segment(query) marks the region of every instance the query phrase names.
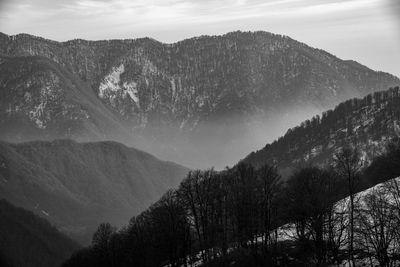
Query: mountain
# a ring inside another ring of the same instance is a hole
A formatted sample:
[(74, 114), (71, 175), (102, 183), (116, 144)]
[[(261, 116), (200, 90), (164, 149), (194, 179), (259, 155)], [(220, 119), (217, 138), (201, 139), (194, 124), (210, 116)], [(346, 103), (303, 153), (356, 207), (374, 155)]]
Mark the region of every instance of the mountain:
[(1, 78), (4, 82), (1, 92), (1, 105), (3, 109), (0, 115), (2, 125), (1, 138), (18, 140), (31, 139), (49, 139), (53, 137), (84, 139), (103, 139), (108, 135), (122, 133), (127, 130), (119, 122), (119, 118), (103, 105), (101, 101), (85, 87), (77, 76), (65, 70), (56, 63), (45, 58), (36, 56), (34, 57), (2, 57), (0, 67)]
[[(336, 173), (340, 168), (319, 168), (315, 166), (307, 166), (295, 172), (288, 181), (282, 183), (281, 178), (274, 166), (266, 166), (258, 169), (246, 163), (240, 163), (234, 167), (220, 172), (212, 170), (190, 172), (182, 182), (177, 190), (171, 190), (141, 214), (132, 218), (126, 226), (119, 230), (114, 230), (110, 224), (102, 224), (98, 229), (92, 245), (74, 254), (63, 266), (67, 267), (118, 266), (276, 266), (276, 261), (272, 257), (279, 256), (279, 266), (315, 266), (319, 247), (315, 232), (329, 233), (319, 236), (323, 242), (332, 243), (326, 248), (333, 259), (326, 258), (325, 266), (334, 266), (345, 260), (347, 256), (348, 207), (349, 186), (347, 178)], [(385, 239), (392, 243), (390, 251), (398, 251), (399, 245), (392, 234), (398, 233), (396, 228), (400, 221), (398, 216), (400, 197), (399, 182), (400, 168), (400, 143), (391, 143), (385, 152), (374, 158), (369, 166), (359, 172), (353, 189), (355, 194), (355, 242), (357, 250), (357, 259), (379, 257), (383, 250), (372, 241)], [(378, 188), (385, 189), (374, 195), (382, 206), (366, 201), (365, 195), (374, 191)], [(373, 225), (364, 222), (366, 212), (374, 216)], [(376, 266), (369, 261), (355, 266)], [(373, 249), (366, 250), (363, 244), (369, 244)], [(384, 188), (382, 182), (387, 182)]]
[(171, 44), (164, 44), (149, 38), (127, 40), (87, 41), (78, 39), (64, 42), (57, 42), (25, 34), (10, 36), (0, 33), (0, 139), (8, 141), (21, 141), (38, 139), (71, 138), (81, 141), (87, 141), (111, 139), (148, 151), (158, 156), (193, 167), (223, 166), (236, 162), (247, 151), (253, 150), (270, 140), (281, 135), (284, 130), (349, 98), (365, 96), (369, 93), (400, 84), (399, 78), (386, 73), (374, 71), (356, 62), (342, 60), (322, 50), (315, 49), (285, 36), (262, 32), (234, 32), (221, 36), (202, 36)]
[(283, 173), (291, 170), (297, 166), (301, 166), (310, 163), (318, 165), (322, 165), (328, 162), (339, 149), (348, 144), (354, 144), (359, 148), (366, 163), (370, 163), (373, 159), (382, 153), (389, 141), (398, 139), (400, 136), (400, 94), (399, 87), (395, 87), (385, 91), (376, 92), (361, 99), (355, 98), (344, 102), (338, 105), (335, 109), (324, 112), (321, 116), (316, 116), (309, 120), (305, 121), (298, 126), (288, 130), (286, 134), (282, 137), (261, 149), (248, 155), (248, 156), (241, 161), (253, 164), (255, 166), (260, 166), (266, 163), (276, 163)]
[(4, 199), (0, 201), (0, 262), (1, 266), (10, 267), (14, 266), (33, 267), (49, 267), (60, 266), (62, 262), (69, 258), (75, 250), (80, 249), (77, 244), (62, 234), (46, 220), (38, 217), (31, 212), (14, 206)]
[(32, 211), (48, 220), (63, 232), (85, 244), (89, 241), (94, 230), (101, 222), (107, 221), (119, 226), (154, 202), (168, 189), (177, 186), (188, 170), (184, 167), (170, 162), (161, 161), (150, 154), (113, 142), (78, 143), (70, 140), (57, 140), (52, 142), (40, 141), (15, 144), (0, 142), (0, 198), (4, 198), (13, 204)]

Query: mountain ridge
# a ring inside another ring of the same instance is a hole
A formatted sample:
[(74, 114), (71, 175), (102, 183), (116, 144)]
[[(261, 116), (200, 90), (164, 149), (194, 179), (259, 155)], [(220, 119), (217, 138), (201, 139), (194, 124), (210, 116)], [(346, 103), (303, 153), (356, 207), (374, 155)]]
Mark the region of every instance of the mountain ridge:
[[(10, 37), (3, 35), (0, 39), (1, 68), (8, 69), (13, 57), (27, 56), (25, 65), (35, 64), (30, 56), (45, 57), (60, 70), (64, 77), (51, 76), (49, 69), (40, 77), (16, 70), (20, 83), (12, 84), (6, 76), (0, 77), (0, 87), (6, 96), (12, 96), (11, 109), (0, 110), (3, 117), (15, 121), (14, 116), (33, 122), (59, 113), (51, 113), (43, 99), (48, 99), (53, 96), (40, 97), (45, 93), (39, 93), (48, 82), (58, 87), (64, 99), (56, 99), (67, 106), (63, 112), (77, 114), (69, 123), (82, 125), (82, 134), (78, 125), (76, 129), (63, 129), (60, 122), (54, 122), (57, 134), (48, 134), (49, 138), (73, 138), (83, 142), (101, 139), (112, 139), (150, 152), (162, 158), (168, 158), (188, 166), (204, 167), (215, 164), (221, 167), (228, 163), (236, 162), (239, 158), (233, 156), (254, 149), (267, 140), (280, 135), (283, 130), (305, 119), (352, 97), (360, 97), (372, 92), (398, 84), (400, 79), (387, 73), (374, 71), (340, 59), (329, 53), (284, 36), (263, 32), (234, 32), (219, 36), (205, 36), (188, 39), (172, 44), (165, 44), (149, 38), (126, 40), (93, 41), (73, 40), (60, 43), (24, 34)], [(34, 96), (35, 106), (30, 106), (23, 97), (28, 92)], [(72, 99), (65, 92), (80, 90), (82, 98)], [(99, 123), (99, 118), (106, 113), (112, 122)], [(10, 132), (4, 140), (13, 142), (13, 127), (8, 126)], [(96, 108), (87, 109), (85, 102), (95, 103)], [(42, 115), (34, 117), (35, 111), (40, 108)], [(49, 129), (38, 129), (45, 136)], [(209, 145), (204, 145), (204, 139), (209, 139)], [(20, 141), (27, 140), (22, 133)], [(34, 80), (36, 87), (29, 86)], [(117, 127), (106, 127), (112, 123)], [(221, 148), (214, 150), (217, 143)], [(275, 127), (267, 127), (274, 122)], [(96, 132), (103, 133), (99, 138)], [(280, 114), (278, 123), (276, 114)]]
[[(169, 46), (173, 46), (187, 42), (200, 40), (203, 39), (215, 38), (224, 37), (238, 33), (268, 34), (273, 36), (277, 36), (289, 39), (307, 47), (318, 51), (326, 54), (340, 60), (351, 63), (356, 63), (362, 68), (366, 68), (371, 69), (365, 65), (351, 59), (346, 60), (340, 58), (334, 54), (322, 49), (315, 47), (311, 46), (304, 42), (298, 41), (292, 38), (288, 35), (281, 34), (265, 31), (260, 30), (256, 31), (246, 31), (236, 30), (238, 31), (233, 31), (222, 34), (210, 35), (205, 34), (197, 36), (189, 37), (178, 40), (174, 42), (164, 42), (154, 38), (150, 37), (125, 38), (101, 39), (94, 40), (90, 39), (78, 38), (70, 39), (62, 41), (53, 40), (53, 39), (27, 33), (9, 34), (3, 33), (5, 32), (0, 32), (0, 36), (10, 39), (21, 37), (32, 38), (47, 42), (62, 44), (67, 44), (76, 42), (81, 43), (92, 44), (108, 42), (123, 42), (130, 43), (143, 41), (150, 40), (163, 45)], [(386, 71), (378, 70), (373, 70), (379, 73), (389, 74), (390, 76), (398, 77)]]
[(46, 218), (60, 230), (82, 243), (87, 243), (97, 225), (104, 221), (109, 221), (116, 225), (120, 224), (141, 211), (162, 195), (167, 189), (176, 187), (189, 169), (174, 163), (162, 161), (150, 154), (115, 142), (103, 142), (81, 143), (70, 140), (56, 140), (51, 142), (45, 141), (38, 141), (15, 144), (0, 142), (0, 197), (8, 200), (13, 204), (35, 212), (36, 214)]
[(381, 91), (370, 94), (363, 98), (354, 98), (341, 103), (334, 108), (301, 123), (297, 126), (289, 129), (286, 134), (266, 145), (262, 148), (249, 154), (241, 161), (252, 164), (255, 166), (261, 166), (266, 163), (273, 164), (277, 163), (279, 168), (286, 174), (297, 167), (304, 166), (310, 164), (324, 165), (329, 163), (328, 160), (343, 147), (350, 145), (356, 146), (362, 154), (363, 159), (367, 165), (377, 156), (383, 153), (387, 144), (394, 141), (400, 137), (400, 112), (399, 108), (400, 98), (400, 90), (398, 86), (384, 91)]
[(1, 238), (0, 247), (0, 263), (4, 266), (50, 267), (59, 266), (79, 248), (78, 244), (73, 241), (62, 234), (57, 230), (47, 221), (43, 218), (39, 218), (31, 212), (14, 206), (5, 200), (0, 198), (0, 234)]

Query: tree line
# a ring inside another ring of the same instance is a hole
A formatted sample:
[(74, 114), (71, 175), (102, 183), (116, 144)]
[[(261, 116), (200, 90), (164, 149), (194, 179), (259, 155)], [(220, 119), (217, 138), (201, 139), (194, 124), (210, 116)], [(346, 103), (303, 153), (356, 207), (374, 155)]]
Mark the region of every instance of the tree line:
[[(238, 266), (290, 266), (285, 245), (288, 241), (295, 245), (298, 255), (298, 264), (321, 266), (325, 264), (338, 264), (345, 260), (352, 266), (356, 266), (357, 259), (364, 258), (383, 267), (393, 266), (398, 260), (400, 253), (400, 238), (397, 226), (400, 222), (400, 182), (396, 180), (388, 180), (384, 185), (365, 194), (361, 197), (359, 191), (369, 186), (372, 178), (381, 174), (387, 174), (386, 180), (400, 175), (400, 145), (390, 145), (386, 153), (378, 158), (369, 167), (365, 168), (360, 151), (349, 146), (336, 153), (330, 165), (324, 167), (308, 165), (295, 171), (286, 181), (280, 176), (276, 166), (265, 165), (260, 168), (241, 162), (232, 168), (219, 172), (212, 169), (191, 171), (176, 190), (170, 190), (157, 202), (141, 214), (132, 218), (127, 226), (119, 230), (107, 223), (101, 224), (93, 237), (92, 245), (76, 253), (63, 266), (192, 266), (202, 264), (206, 266), (230, 266), (234, 263)], [(291, 239), (284, 239), (281, 234), (286, 231), (291, 234)], [(232, 255), (236, 257), (233, 262)]]
[(352, 142), (356, 142), (368, 144), (369, 140), (379, 141), (383, 136), (399, 136), (400, 132), (398, 125), (400, 118), (400, 90), (398, 86), (385, 91), (375, 92), (361, 99), (352, 99), (341, 103), (332, 110), (324, 111), (321, 116), (317, 115), (295, 127), (288, 130), (285, 135), (258, 151), (250, 153), (245, 160), (256, 166), (260, 166), (266, 161), (276, 160), (280, 167), (290, 167), (292, 160), (296, 159), (301, 160), (306, 153), (311, 153), (311, 149), (320, 146), (328, 150), (329, 144), (333, 141), (338, 148)]

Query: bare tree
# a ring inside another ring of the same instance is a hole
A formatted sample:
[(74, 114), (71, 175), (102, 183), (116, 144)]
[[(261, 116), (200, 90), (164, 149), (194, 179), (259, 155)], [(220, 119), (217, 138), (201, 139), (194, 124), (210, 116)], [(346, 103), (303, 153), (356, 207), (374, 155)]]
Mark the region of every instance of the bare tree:
[(271, 234), (272, 230), (277, 226), (273, 224), (277, 217), (277, 211), (278, 207), (277, 198), (281, 191), (281, 178), (277, 171), (275, 166), (264, 165), (258, 172), (258, 177), (260, 185), (258, 187), (260, 195), (260, 202), (261, 213), (260, 211), (261, 220), (262, 232), (264, 236), (263, 238), (265, 253), (268, 253), (268, 248), (272, 242), (276, 242), (276, 238), (272, 241)]
[(390, 267), (392, 262), (392, 253), (395, 249), (394, 244), (398, 226), (394, 210), (391, 205), (391, 200), (384, 187), (379, 187), (374, 189), (362, 198), (361, 204), (358, 211), (356, 232), (360, 237), (360, 246), (372, 253), (378, 262), (380, 267)]
[(100, 262), (103, 266), (112, 266), (112, 262), (110, 252), (110, 243), (112, 239), (112, 237), (115, 233), (117, 229), (110, 224), (108, 223), (101, 223), (93, 236), (92, 243), (93, 250), (95, 251), (99, 258)]
[[(325, 239), (327, 230), (326, 223), (331, 213), (333, 200), (332, 199), (332, 187), (330, 186), (331, 176), (328, 171), (315, 167), (307, 167), (295, 173), (288, 184), (289, 199), (288, 212), (288, 218), (293, 218), (295, 223), (298, 237), (299, 237), (300, 245), (310, 243), (314, 253), (316, 265), (319, 266), (326, 261), (326, 241)], [(312, 240), (311, 244), (308, 240)]]
[(176, 197), (176, 192), (170, 189), (152, 208), (150, 224), (151, 222), (152, 232), (157, 238), (152, 242), (158, 246), (156, 248), (159, 253), (163, 253), (162, 258), (167, 258), (169, 263), (172, 267), (179, 266), (183, 263), (185, 267), (187, 263), (186, 256), (188, 254), (189, 232), (189, 225), (187, 221), (186, 212), (184, 208)]
[[(394, 220), (393, 224), (398, 227), (400, 224), (400, 178), (395, 178), (397, 179), (392, 179), (388, 181), (384, 184), (387, 196), (390, 200), (389, 204), (393, 212)], [(394, 246), (397, 250), (392, 253), (394, 253), (393, 257), (400, 261), (400, 231), (397, 231), (393, 234), (395, 235)]]
[(209, 250), (212, 246), (212, 232), (211, 234), (212, 225), (210, 221), (212, 216), (212, 210), (214, 201), (212, 198), (212, 192), (215, 190), (214, 183), (215, 170), (211, 169), (210, 170), (202, 171), (197, 170), (189, 173), (183, 182), (182, 182), (178, 191), (178, 196), (187, 210), (188, 210), (189, 221), (194, 227), (199, 245), (199, 249), (203, 258), (203, 262), (207, 262), (211, 260), (211, 251)]
[(358, 179), (361, 169), (363, 166), (363, 162), (361, 158), (361, 154), (359, 150), (355, 148), (349, 146), (343, 148), (340, 152), (336, 153), (334, 157), (335, 168), (337, 172), (341, 177), (347, 181), (347, 186), (349, 198), (349, 226), (348, 237), (349, 241), (348, 246), (349, 259), (349, 263), (351, 266), (355, 266), (354, 253), (354, 199), (356, 192), (356, 187)]
[(240, 163), (235, 168), (232, 173), (231, 187), (232, 193), (230, 201), (231, 201), (232, 220), (234, 220), (235, 228), (235, 235), (239, 243), (242, 248), (248, 248), (249, 242), (253, 250), (254, 253), (256, 249), (254, 247), (256, 244), (255, 240), (258, 229), (257, 221), (258, 217), (257, 201), (256, 192), (256, 177), (254, 169), (252, 166), (244, 163)]
[(328, 213), (327, 222), (327, 248), (330, 255), (332, 259), (333, 264), (340, 264), (339, 257), (340, 249), (347, 243), (346, 236), (346, 230), (348, 227), (348, 222), (347, 218), (348, 218), (347, 204), (345, 200), (341, 200), (331, 205), (332, 206)]

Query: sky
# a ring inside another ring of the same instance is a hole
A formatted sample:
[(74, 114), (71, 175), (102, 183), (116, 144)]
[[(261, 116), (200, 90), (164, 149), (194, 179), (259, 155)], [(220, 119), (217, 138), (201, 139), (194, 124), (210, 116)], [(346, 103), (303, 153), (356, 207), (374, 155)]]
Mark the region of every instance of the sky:
[(59, 41), (79, 38), (92, 40), (109, 39), (123, 39), (145, 37), (151, 37), (163, 42), (172, 43), (190, 37), (202, 35), (218, 35), (237, 30), (248, 31), (261, 30), (286, 35), (312, 46), (325, 50), (343, 59), (353, 59), (373, 69), (388, 72), (400, 77), (400, 0), (67, 0), (0, 0), (0, 31), (8, 34), (27, 33)]

